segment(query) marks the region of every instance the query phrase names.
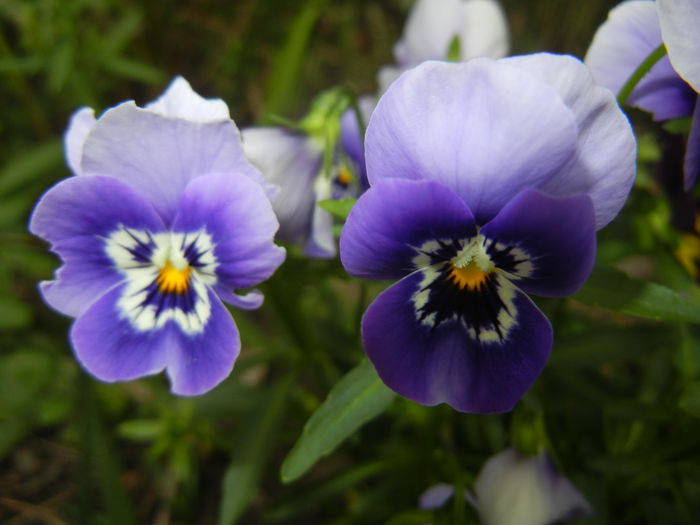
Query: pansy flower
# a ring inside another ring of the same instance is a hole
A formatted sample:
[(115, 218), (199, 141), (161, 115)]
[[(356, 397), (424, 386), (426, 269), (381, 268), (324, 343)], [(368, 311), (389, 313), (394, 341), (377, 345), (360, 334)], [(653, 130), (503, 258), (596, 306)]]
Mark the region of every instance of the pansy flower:
[[(478, 473), (473, 490), (465, 490), (464, 497), (478, 510), (482, 525), (550, 525), (580, 518), (591, 514), (591, 506), (584, 497), (568, 479), (558, 472), (548, 455), (544, 451), (536, 456), (524, 456), (512, 447), (489, 458)], [(425, 510), (433, 510), (443, 507), (454, 495), (454, 486), (444, 483), (439, 483), (429, 488), (420, 496), (419, 507)]]
[(463, 63), (427, 62), (403, 74), (381, 98), (368, 125), (365, 145), (369, 190), (360, 198), (349, 215), (340, 239), (341, 262), (351, 275), (362, 278), (399, 280), (376, 298), (362, 318), (363, 345), (383, 382), (400, 394), (427, 406), (445, 402), (466, 413), (509, 411), (540, 373), (552, 348), (552, 326), (525, 293), (561, 298), (578, 290), (592, 270), (595, 253), (595, 232), (616, 217), (630, 191), (635, 173), (635, 139), (610, 90), (596, 86), (587, 68), (574, 57), (541, 54), (497, 60), (479, 58)]
[(58, 183), (42, 197), (31, 216), (30, 231), (48, 241), (63, 263), (53, 280), (40, 284), (45, 302), (63, 314), (76, 318), (69, 335), (77, 359), (89, 373), (106, 382), (129, 380), (166, 370), (174, 393), (195, 396), (212, 388), (229, 375), (241, 345), (236, 325), (222, 301), (241, 308), (258, 308), (263, 296), (256, 289), (240, 296), (235, 290), (245, 290), (268, 278), (284, 259), (284, 250), (272, 242), (278, 225), (259, 173), (244, 157), (238, 130), (221, 100), (205, 100), (194, 93), (184, 79), (177, 78), (160, 100), (143, 109), (128, 101), (108, 110), (97, 120), (88, 108), (75, 115), (66, 137), (66, 154), (75, 176)]
[(694, 0), (666, 1), (634, 0), (625, 2), (612, 9), (607, 20), (597, 31), (585, 57), (585, 61), (591, 69), (597, 82), (618, 93), (630, 77), (648, 56), (663, 43), (668, 50), (668, 55), (661, 58), (639, 82), (629, 95), (626, 102), (630, 105), (651, 113), (657, 121), (693, 116), (692, 124), (684, 164), (685, 188), (692, 188), (700, 170), (700, 96), (700, 39), (698, 29), (700, 22), (700, 3)]

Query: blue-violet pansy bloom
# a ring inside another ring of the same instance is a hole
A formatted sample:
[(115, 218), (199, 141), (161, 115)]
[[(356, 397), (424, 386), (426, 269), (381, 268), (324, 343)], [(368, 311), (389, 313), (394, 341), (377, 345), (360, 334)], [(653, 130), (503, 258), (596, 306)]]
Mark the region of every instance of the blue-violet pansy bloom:
[(525, 293), (551, 297), (567, 296), (580, 288), (592, 269), (595, 253), (595, 232), (616, 217), (631, 188), (635, 173), (636, 144), (628, 122), (609, 90), (596, 85), (587, 68), (574, 57), (540, 54), (495, 60), (481, 57), (464, 63), (426, 62), (403, 74), (381, 98), (368, 125), (365, 144), (369, 188), (351, 211), (340, 238), (341, 262), (351, 275), (363, 278), (400, 280), (375, 298), (362, 319), (363, 346), (382, 380), (399, 394), (428, 406), (444, 402), (461, 411), (483, 413), (509, 411), (542, 371), (552, 347), (552, 326)]
[(63, 314), (76, 318), (69, 335), (77, 359), (90, 374), (106, 382), (129, 380), (167, 370), (174, 394), (195, 395), (208, 391), (229, 375), (240, 348), (239, 333), (222, 301), (241, 308), (258, 308), (263, 296), (257, 289), (241, 295), (234, 291), (248, 289), (268, 278), (283, 261), (286, 252), (272, 242), (278, 226), (260, 173), (245, 159), (238, 130), (221, 100), (206, 100), (195, 93), (184, 79), (176, 78), (162, 97), (143, 109), (128, 101), (111, 108), (96, 120), (91, 109), (81, 109), (73, 118), (66, 136), (66, 155), (74, 176), (60, 182), (44, 194), (31, 216), (30, 231), (48, 241), (63, 263), (53, 280), (41, 283), (41, 293), (48, 304)]
[(700, 23), (700, 2), (693, 0), (654, 1), (650, 0), (633, 0), (622, 3), (610, 11), (607, 21), (598, 29), (585, 57), (585, 61), (592, 71), (597, 82), (617, 93), (646, 58), (663, 43), (668, 51), (668, 55), (661, 58), (639, 82), (629, 95), (625, 103), (651, 113), (656, 121), (693, 116), (684, 163), (684, 177), (687, 190), (693, 186), (700, 172), (700, 94), (700, 33), (697, 29)]

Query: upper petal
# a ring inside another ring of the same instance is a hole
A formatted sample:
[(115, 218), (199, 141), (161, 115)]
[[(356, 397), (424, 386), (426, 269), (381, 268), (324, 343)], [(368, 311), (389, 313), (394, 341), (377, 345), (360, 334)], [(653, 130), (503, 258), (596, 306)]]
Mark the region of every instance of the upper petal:
[(384, 180), (378, 182), (362, 195), (351, 211), (344, 226), (340, 240), (341, 261), (347, 272), (356, 277), (375, 279), (391, 279), (403, 277), (417, 268), (414, 259), (421, 254), (420, 249), (426, 242), (468, 238), (476, 232), (474, 219), (468, 207), (454, 192), (441, 184), (430, 181)]
[(87, 174), (109, 175), (127, 182), (150, 200), (167, 225), (171, 222), (183, 190), (192, 179), (206, 174), (223, 173), (247, 176), (256, 181), (264, 182), (259, 172), (245, 157), (240, 141), (240, 135), (233, 121), (227, 120), (207, 123), (163, 116), (137, 107), (131, 102), (126, 102), (107, 111), (96, 123), (86, 140), (83, 152), (82, 169)]
[(104, 239), (121, 227), (158, 232), (164, 230), (164, 225), (153, 209), (150, 203), (124, 182), (110, 177), (94, 176), (68, 178), (52, 188), (40, 199), (31, 217), (29, 228), (32, 233), (50, 242), (52, 251), (59, 255), (64, 264), (56, 273), (55, 280), (43, 282), (41, 288), (45, 300), (54, 308), (65, 314), (73, 316), (79, 315), (103, 293), (124, 279), (106, 253)]
[(64, 135), (64, 149), (67, 162), (72, 172), (76, 175), (82, 174), (81, 163), (84, 145), (86, 138), (96, 121), (94, 114), (94, 110), (88, 107), (83, 107), (74, 113), (70, 119), (69, 125)]
[(567, 198), (552, 198), (536, 190), (525, 190), (506, 205), (496, 217), (482, 228), (480, 233), (491, 241), (489, 253), (496, 266), (508, 272), (520, 288), (529, 293), (553, 297), (561, 297), (575, 293), (585, 282), (593, 268), (596, 250), (596, 237), (593, 207), (590, 198), (585, 195)]
[(380, 100), (370, 120), (365, 140), (367, 169), (370, 185), (387, 178), (401, 178), (435, 180), (453, 189), (468, 205), (479, 223), (487, 222), (515, 195), (524, 188), (541, 186), (559, 173), (576, 152), (578, 129), (572, 112), (553, 88), (522, 69), (501, 61), (479, 58), (463, 63), (426, 62), (407, 72), (394, 82)]
[[(488, 413), (509, 411), (536, 379), (545, 364), (551, 349), (552, 333), (550, 323), (525, 294), (512, 287), (505, 279), (497, 276), (497, 285), (503, 293), (502, 308), (498, 317), (504, 324), (504, 338), (480, 336), (469, 331), (463, 322), (469, 322), (472, 329), (487, 329), (486, 325), (479, 325), (483, 318), (470, 318), (467, 311), (456, 312), (465, 318), (446, 318), (440, 323), (420, 315), (416, 305), (425, 304), (421, 291), (430, 276), (429, 272), (416, 271), (381, 293), (366, 311), (362, 323), (362, 335), (364, 348), (382, 380), (399, 394), (422, 404), (433, 405), (443, 402), (462, 412)], [(445, 287), (441, 285), (427, 301), (437, 301), (436, 308), (459, 304), (445, 297)], [(487, 299), (481, 307), (496, 304)]]
[(578, 128), (578, 136), (575, 155), (552, 177), (539, 187), (544, 191), (556, 197), (566, 197), (585, 193), (590, 196), (595, 210), (597, 230), (606, 225), (618, 214), (629, 194), (636, 174), (636, 141), (629, 122), (619, 107), (614, 96), (609, 90), (596, 85), (588, 68), (577, 59), (571, 57), (544, 53), (503, 59), (510, 64), (523, 69), (545, 81), (556, 90), (574, 115)]
[(525, 457), (513, 449), (506, 449), (488, 460), (480, 470), (474, 487), (479, 513), (485, 525), (546, 525), (590, 514), (591, 509), (589, 504), (568, 479), (557, 472), (548, 457), (543, 453), (535, 457)]
[[(591, 69), (597, 83), (608, 88), (617, 94), (648, 55), (654, 51), (663, 41), (655, 3), (647, 0), (633, 0), (622, 3), (610, 11), (607, 21), (598, 29), (586, 55), (585, 62)], [(639, 82), (628, 98), (627, 104), (652, 112), (656, 120), (665, 120), (689, 115), (692, 110), (692, 91), (671, 66), (668, 57), (664, 55)]]
[(191, 181), (183, 193), (172, 227), (173, 232), (196, 232), (204, 229), (212, 238), (216, 263), (217, 285), (235, 289), (245, 288), (256, 285), (270, 276), (284, 260), (286, 250), (274, 244), (273, 240), (278, 224), (270, 203), (260, 185), (246, 177), (220, 174), (199, 177)]
[(464, 14), (464, 22), (459, 33), (460, 39), (460, 56), (462, 61), (477, 57), (484, 57), (499, 58), (505, 56), (508, 52), (509, 44), (508, 29), (505, 14), (499, 2), (492, 0), (469, 0), (461, 2)]
[(228, 107), (222, 99), (205, 99), (194, 91), (188, 81), (181, 76), (177, 76), (159, 98), (144, 107), (149, 110), (163, 116), (181, 118), (201, 122), (209, 122), (230, 119)]
[(695, 0), (657, 0), (658, 15), (664, 42), (666, 46), (670, 60), (678, 74), (683, 78), (694, 88), (696, 92), (700, 92), (700, 30), (700, 4)]
[(242, 135), (244, 151), (249, 160), (261, 171), (266, 181), (279, 186), (279, 195), (273, 200), (273, 207), (280, 224), (278, 239), (295, 244), (303, 242), (310, 236), (312, 216), (315, 204), (314, 181), (321, 171), (322, 157), (322, 146), (306, 135), (289, 131), (283, 128), (272, 127), (243, 128)]

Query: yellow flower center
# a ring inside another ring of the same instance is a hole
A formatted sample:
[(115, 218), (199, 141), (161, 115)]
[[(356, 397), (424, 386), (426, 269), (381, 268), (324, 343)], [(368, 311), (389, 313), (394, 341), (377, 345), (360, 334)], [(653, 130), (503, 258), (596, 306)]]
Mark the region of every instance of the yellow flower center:
[(189, 289), (191, 269), (189, 265), (183, 269), (179, 269), (173, 266), (168, 259), (163, 268), (160, 269), (156, 282), (158, 286), (158, 291), (165, 294), (183, 294)]
[(351, 173), (346, 169), (340, 169), (337, 176), (337, 182), (343, 186), (347, 186), (352, 182), (353, 178)]
[(465, 266), (460, 268), (452, 263), (449, 278), (461, 289), (474, 290), (480, 288), (486, 281), (489, 274), (493, 273), (494, 269), (483, 271), (476, 263), (472, 261)]

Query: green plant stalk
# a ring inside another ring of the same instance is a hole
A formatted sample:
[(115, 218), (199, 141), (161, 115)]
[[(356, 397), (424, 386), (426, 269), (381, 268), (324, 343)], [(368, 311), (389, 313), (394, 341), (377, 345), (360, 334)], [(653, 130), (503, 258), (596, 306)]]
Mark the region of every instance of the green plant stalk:
[(666, 49), (663, 43), (649, 54), (628, 79), (619, 92), (617, 98), (618, 102), (621, 106), (625, 104), (631, 93), (644, 76), (649, 72), (658, 61), (666, 55)]

